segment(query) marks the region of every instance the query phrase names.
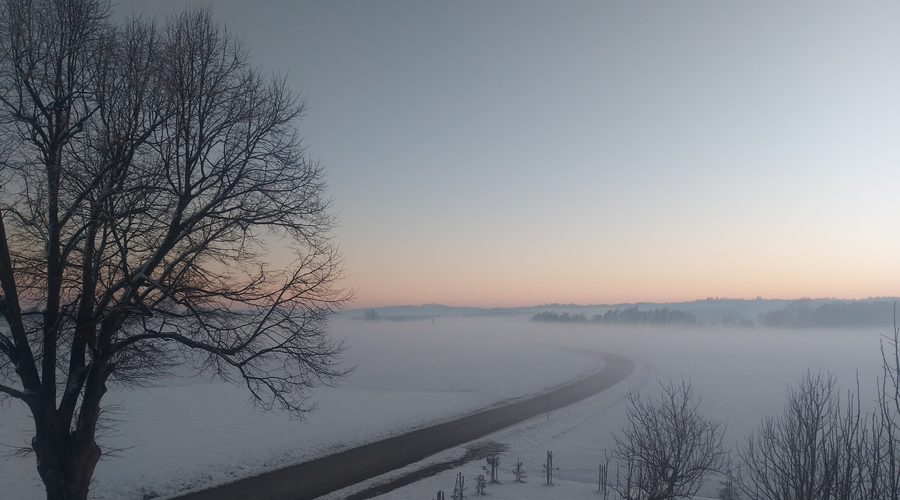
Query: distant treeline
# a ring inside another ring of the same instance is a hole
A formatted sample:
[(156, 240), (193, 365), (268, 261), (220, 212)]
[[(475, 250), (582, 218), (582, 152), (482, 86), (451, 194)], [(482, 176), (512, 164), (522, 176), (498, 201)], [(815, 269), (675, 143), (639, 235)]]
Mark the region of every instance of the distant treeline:
[(789, 304), (782, 309), (763, 313), (758, 316), (758, 321), (762, 326), (783, 328), (800, 327), (881, 327), (893, 325), (894, 303), (884, 301), (864, 302), (835, 302), (823, 304), (813, 308), (809, 299), (802, 299)]
[(531, 321), (544, 322), (566, 322), (583, 323), (588, 321), (584, 313), (571, 314), (566, 312), (561, 314), (554, 312), (548, 312), (536, 313), (531, 319)]
[(375, 310), (365, 310), (363, 318), (357, 317), (353, 319), (364, 319), (368, 321), (408, 321), (425, 320), (429, 319), (434, 320), (435, 316), (425, 315), (381, 315)]
[(594, 315), (588, 319), (584, 313), (569, 314), (565, 313), (560, 314), (552, 311), (542, 312), (534, 315), (530, 320), (540, 322), (599, 323), (632, 325), (645, 324), (683, 326), (697, 325), (698, 321), (693, 314), (677, 310), (670, 310), (666, 308), (640, 311), (636, 305), (625, 309), (608, 310), (603, 314)]

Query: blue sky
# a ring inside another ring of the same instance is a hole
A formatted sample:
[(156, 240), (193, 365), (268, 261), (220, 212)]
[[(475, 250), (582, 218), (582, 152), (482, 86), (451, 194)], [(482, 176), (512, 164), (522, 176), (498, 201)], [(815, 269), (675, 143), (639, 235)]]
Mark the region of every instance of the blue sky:
[[(596, 303), (689, 300), (710, 296), (791, 298), (800, 296), (854, 298), (900, 294), (900, 237), (897, 230), (900, 169), (900, 4), (887, 2), (319, 2), (210, 0), (214, 16), (243, 37), (255, 65), (288, 76), (291, 87), (307, 98), (309, 110), (299, 129), (312, 155), (327, 166), (329, 190), (342, 225), (335, 233), (345, 258), (348, 287), (357, 289), (356, 307), (439, 302), (456, 305), (506, 306), (556, 302)], [(116, 15), (164, 16), (193, 2), (128, 0), (116, 5)]]

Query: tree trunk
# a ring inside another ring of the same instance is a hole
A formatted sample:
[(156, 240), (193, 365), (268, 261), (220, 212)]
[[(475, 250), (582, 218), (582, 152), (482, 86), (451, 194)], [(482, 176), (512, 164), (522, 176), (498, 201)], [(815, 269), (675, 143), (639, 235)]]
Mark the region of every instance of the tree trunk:
[(39, 414), (35, 412), (35, 436), (31, 442), (37, 458), (37, 469), (45, 485), (48, 500), (86, 500), (94, 470), (102, 454), (101, 450), (94, 438), (100, 414), (100, 401), (106, 390), (106, 381), (110, 372), (101, 365), (93, 365), (85, 384), (79, 412), (73, 425), (73, 414), (50, 407)]
[[(36, 437), (33, 444), (37, 457), (37, 469), (45, 485), (47, 494), (47, 500), (86, 500), (93, 472), (101, 455), (101, 451), (98, 445), (91, 439), (80, 444), (68, 434), (44, 444)], [(58, 440), (63, 442), (52, 442)]]

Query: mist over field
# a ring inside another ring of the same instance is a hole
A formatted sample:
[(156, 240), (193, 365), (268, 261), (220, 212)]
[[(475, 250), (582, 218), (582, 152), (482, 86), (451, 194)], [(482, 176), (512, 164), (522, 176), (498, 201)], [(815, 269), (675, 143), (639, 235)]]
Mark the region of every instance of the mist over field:
[(491, 317), (529, 314), (532, 321), (547, 322), (580, 323), (587, 322), (624, 325), (755, 327), (784, 328), (830, 328), (889, 327), (894, 325), (897, 297), (873, 297), (857, 300), (843, 300), (828, 298), (787, 300), (758, 298), (752, 300), (711, 297), (687, 302), (579, 305), (554, 303), (525, 307), (493, 308), (451, 307), (440, 304), (393, 306), (362, 310), (356, 309), (343, 312), (343, 316), (358, 319), (390, 321), (424, 320), (445, 317)]
[[(638, 364), (633, 374), (615, 388), (547, 417), (537, 417), (489, 439), (506, 444), (535, 472), (548, 448), (555, 450), (561, 481), (594, 482), (597, 464), (613, 446), (613, 435), (625, 422), (626, 396), (631, 390), (654, 395), (658, 390), (657, 380), (687, 378), (695, 387), (703, 414), (727, 423), (726, 442), (733, 447), (758, 426), (762, 418), (782, 411), (787, 391), (808, 371), (834, 373), (844, 390), (855, 389), (858, 374), (864, 407), (871, 408), (881, 370), (880, 340), (891, 331), (880, 328), (854, 329), (769, 329), (765, 328), (616, 326), (589, 324), (554, 324), (529, 321), (527, 314), (475, 318), (455, 316), (403, 321), (368, 321), (344, 317), (333, 320), (332, 333), (350, 343), (342, 364), (357, 369), (336, 387), (318, 387), (310, 395), (319, 405), (301, 424), (280, 413), (259, 413), (246, 406), (247, 395), (233, 386), (199, 378), (166, 380), (148, 391), (114, 391), (109, 400), (117, 405), (115, 432), (103, 438), (104, 446), (122, 449), (114, 460), (103, 461), (98, 468), (91, 498), (131, 500), (153, 492), (163, 498), (292, 464), (542, 392), (603, 368), (590, 351), (616, 352)], [(40, 482), (27, 460), (4, 461), (0, 486), (24, 499), (41, 497)], [(5, 410), (0, 427), (0, 443), (17, 444), (28, 435), (27, 410), (15, 405)], [(714, 497), (717, 483), (709, 484), (703, 493)], [(387, 498), (409, 498), (403, 488)], [(439, 475), (419, 487), (429, 487), (446, 476)]]

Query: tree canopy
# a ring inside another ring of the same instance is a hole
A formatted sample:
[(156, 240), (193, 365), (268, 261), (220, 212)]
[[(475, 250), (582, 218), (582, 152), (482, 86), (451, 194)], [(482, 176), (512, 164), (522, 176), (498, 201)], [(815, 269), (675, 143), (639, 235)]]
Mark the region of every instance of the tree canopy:
[[(22, 401), (34, 415), (35, 435), (31, 447), (50, 498), (83, 498), (101, 451), (94, 440), (107, 384), (144, 385), (184, 363), (246, 386), (262, 408), (282, 408), (300, 417), (308, 409), (307, 390), (312, 384), (331, 381), (345, 373), (337, 364), (343, 345), (327, 336), (327, 319), (350, 295), (338, 285), (342, 274), (341, 259), (328, 232), (334, 227), (321, 164), (309, 157), (296, 132), (305, 105), (279, 77), (267, 76), (251, 65), (241, 41), (213, 20), (209, 9), (193, 9), (171, 17), (163, 24), (139, 19), (120, 26), (109, 21), (109, 3), (97, 0), (4, 0), (0, 14), (0, 326), (0, 395)], [(281, 246), (293, 256), (286, 263), (271, 252)]]

